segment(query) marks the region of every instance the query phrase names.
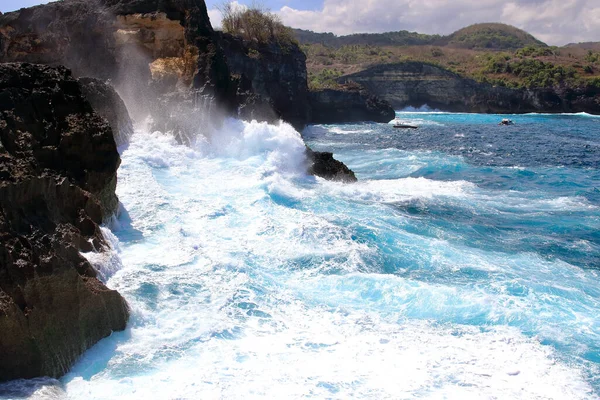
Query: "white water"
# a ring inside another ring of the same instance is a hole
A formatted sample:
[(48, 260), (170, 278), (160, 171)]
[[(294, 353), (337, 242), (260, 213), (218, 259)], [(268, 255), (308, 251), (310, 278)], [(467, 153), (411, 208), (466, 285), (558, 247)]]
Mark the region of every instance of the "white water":
[[(438, 238), (418, 236), (405, 228), (415, 222), (389, 212), (388, 204), (414, 199), (443, 202), (467, 202), (482, 208), (567, 208), (590, 207), (576, 199), (551, 200), (524, 198), (513, 192), (500, 199), (466, 181), (438, 182), (422, 178), (391, 179), (346, 185), (305, 176), (304, 143), (289, 125), (274, 126), (230, 120), (216, 139), (200, 142), (194, 150), (178, 144), (167, 135), (138, 131), (122, 157), (118, 193), (126, 211), (113, 228), (121, 243), (113, 243), (114, 252), (100, 261), (90, 256), (112, 288), (119, 290), (133, 307), (129, 329), (103, 341), (86, 354), (61, 383), (54, 382), (35, 392), (41, 397), (84, 399), (214, 399), (287, 398), (576, 399), (596, 398), (580, 364), (571, 362), (540, 341), (550, 336), (560, 343), (570, 343), (564, 326), (597, 331), (595, 289), (598, 277), (560, 262), (545, 261), (532, 254), (507, 255), (461, 247)], [(377, 258), (403, 251), (422, 264), (419, 273), (386, 274)], [(554, 291), (559, 274), (565, 287), (577, 280), (581, 292), (573, 293), (573, 303), (563, 304)], [(506, 290), (518, 290), (532, 275), (541, 290), (514, 298)], [(470, 282), (459, 279), (455, 273), (468, 268), (491, 276), (489, 280)], [(356, 239), (367, 228), (377, 241)], [(418, 279), (418, 274), (428, 274), (432, 279)], [(525, 335), (523, 331), (541, 332), (537, 335)]]

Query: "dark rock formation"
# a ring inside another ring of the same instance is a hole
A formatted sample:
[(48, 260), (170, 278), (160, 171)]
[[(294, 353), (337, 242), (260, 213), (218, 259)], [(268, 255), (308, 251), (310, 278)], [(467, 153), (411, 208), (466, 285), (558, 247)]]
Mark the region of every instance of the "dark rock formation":
[(124, 329), (128, 318), (128, 305), (118, 293), (105, 287), (96, 277), (97, 273), (80, 252), (101, 251), (106, 246), (98, 225), (117, 210), (118, 200), (115, 194), (116, 174), (120, 161), (110, 127), (105, 120), (96, 115), (84, 97), (78, 83), (66, 68), (24, 64), (0, 64), (0, 380), (62, 375), (84, 351), (113, 331)]
[(350, 183), (358, 181), (354, 173), (345, 164), (333, 158), (333, 154), (329, 152), (316, 152), (307, 147), (306, 153), (309, 164), (308, 170), (310, 174), (330, 180)]
[(127, 109), (124, 102), (114, 89), (113, 87), (95, 78), (79, 78), (79, 82), (84, 95), (91, 105), (96, 113), (107, 120), (112, 130), (117, 147), (119, 147), (127, 144), (131, 135), (133, 134), (133, 125)]
[[(199, 131), (206, 135), (217, 127), (223, 115), (233, 114), (242, 118), (272, 121), (282, 119), (301, 130), (311, 120), (305, 56), (296, 44), (284, 47), (274, 44), (247, 43), (232, 36), (213, 32), (204, 0), (64, 0), (0, 15), (0, 62), (22, 61), (65, 66), (72, 69), (75, 76), (110, 80), (124, 98), (134, 119), (152, 115), (155, 129), (173, 132), (181, 143), (192, 143)], [(115, 95), (100, 87), (97, 81), (84, 80), (86, 94), (102, 116), (106, 117), (117, 131), (116, 138), (119, 145), (123, 142), (120, 127), (128, 123), (118, 115), (113, 115), (103, 105)], [(369, 104), (360, 107), (361, 96), (349, 96), (346, 106), (363, 112), (373, 108), (374, 101), (364, 98)], [(358, 112), (338, 112), (338, 119), (329, 122), (357, 121)], [(337, 110), (345, 106), (341, 100), (336, 105)]]
[(235, 75), (239, 76), (237, 93), (241, 117), (269, 121), (280, 119), (290, 123), (300, 130), (308, 123), (309, 115), (306, 56), (296, 44), (281, 46), (275, 43), (259, 44), (255, 42), (248, 42), (228, 34), (221, 34), (220, 39), (230, 72)]
[(374, 94), (386, 100), (397, 109), (427, 105), (433, 108), (457, 112), (502, 113), (559, 112), (577, 112), (600, 113), (600, 88), (583, 88), (512, 89), (485, 84), (464, 78), (452, 72), (433, 65), (419, 62), (404, 62), (406, 63), (379, 65), (358, 73), (342, 77), (340, 82), (353, 81), (361, 85)]
[(73, 70), (74, 75), (95, 77), (104, 80), (110, 79), (133, 105), (140, 108), (140, 112), (149, 107), (145, 103), (178, 88), (191, 88), (213, 96), (224, 105), (231, 105), (230, 74), (210, 23), (205, 3), (201, 0), (66, 0), (25, 9), (0, 16), (0, 62), (18, 61), (54, 65), (64, 65)]
[(395, 118), (395, 111), (387, 102), (378, 98), (363, 90), (348, 88), (344, 90), (333, 90), (327, 89), (310, 93), (311, 116), (311, 122), (315, 124), (330, 124), (344, 122), (351, 122), (370, 121), (387, 123)]

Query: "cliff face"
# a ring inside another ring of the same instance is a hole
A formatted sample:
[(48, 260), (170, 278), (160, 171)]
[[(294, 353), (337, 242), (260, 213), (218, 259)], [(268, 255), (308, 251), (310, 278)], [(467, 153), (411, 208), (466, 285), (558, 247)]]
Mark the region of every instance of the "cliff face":
[(345, 90), (323, 90), (310, 93), (311, 116), (311, 122), (317, 124), (329, 124), (336, 123), (340, 121), (349, 122), (371, 121), (378, 122), (387, 123), (395, 118), (395, 111), (388, 103), (371, 94), (364, 90), (356, 90), (349, 89)]
[(101, 251), (107, 246), (98, 226), (117, 210), (118, 200), (115, 194), (116, 174), (120, 161), (110, 127), (105, 120), (96, 115), (84, 97), (78, 83), (64, 67), (55, 68), (26, 64), (0, 64), (0, 380), (62, 375), (83, 352), (113, 331), (124, 329), (128, 318), (128, 305), (118, 293), (105, 287), (96, 277), (97, 273), (80, 252)]
[(462, 112), (501, 113), (550, 112), (579, 112), (600, 113), (600, 97), (597, 88), (568, 89), (564, 88), (532, 90), (497, 87), (467, 79), (442, 68), (419, 62), (408, 62), (397, 64), (379, 65), (358, 73), (342, 77), (341, 81), (352, 80), (362, 85), (374, 94), (386, 100), (398, 109), (410, 106), (417, 107), (425, 105), (447, 111)]
[(110, 79), (131, 104), (140, 108), (135, 112), (153, 107), (145, 102), (154, 103), (156, 98), (180, 88), (191, 89), (213, 96), (224, 105), (230, 104), (230, 75), (221, 50), (216, 42), (204, 0), (95, 0), (66, 0), (21, 10), (0, 16), (0, 62), (27, 62), (54, 65), (64, 65), (71, 69), (76, 76), (88, 76), (105, 80)]
[(306, 57), (297, 45), (293, 44), (283, 47), (274, 43), (260, 44), (245, 42), (241, 39), (228, 34), (221, 34), (219, 38), (231, 73), (237, 76), (238, 87), (237, 91), (240, 107), (239, 111), (242, 117), (261, 120), (282, 119), (301, 129), (305, 126), (309, 119), (308, 93), (306, 63)]

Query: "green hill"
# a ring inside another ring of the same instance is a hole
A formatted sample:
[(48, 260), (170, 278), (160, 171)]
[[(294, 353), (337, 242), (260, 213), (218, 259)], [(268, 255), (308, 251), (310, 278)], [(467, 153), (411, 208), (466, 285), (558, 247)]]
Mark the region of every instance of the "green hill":
[(600, 42), (583, 42), (579, 43), (571, 43), (564, 46), (566, 48), (579, 49), (596, 51), (600, 51)]
[(319, 44), (335, 48), (346, 46), (358, 45), (365, 46), (401, 46), (424, 45), (431, 45), (442, 38), (438, 35), (432, 35), (422, 34), (415, 32), (403, 31), (379, 33), (374, 34), (362, 33), (343, 36), (337, 36), (331, 33), (317, 33), (310, 31), (298, 29), (294, 29), (295, 36), (301, 44)]
[(449, 47), (469, 49), (508, 50), (513, 50), (529, 46), (542, 47), (548, 46), (525, 31), (509, 25), (497, 23), (481, 23), (469, 26), (459, 30), (450, 35), (443, 38), (436, 44)]
[(433, 45), (442, 47), (446, 46), (454, 48), (496, 50), (514, 50), (528, 46), (541, 47), (546, 47), (547, 45), (526, 32), (513, 26), (497, 23), (483, 23), (469, 26), (447, 36), (421, 34), (416, 32), (402, 31), (379, 33), (372, 34), (362, 33), (343, 36), (337, 36), (332, 33), (319, 33), (294, 28), (294, 33), (300, 44), (318, 44), (333, 48), (339, 48), (345, 46), (421, 46)]

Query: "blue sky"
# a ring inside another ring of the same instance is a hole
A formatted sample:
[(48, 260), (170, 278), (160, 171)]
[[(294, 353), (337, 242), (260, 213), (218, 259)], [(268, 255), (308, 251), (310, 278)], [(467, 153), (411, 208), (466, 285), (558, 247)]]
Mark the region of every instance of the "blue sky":
[[(463, 27), (480, 22), (500, 22), (510, 24), (527, 31), (550, 45), (562, 45), (573, 42), (592, 41), (600, 41), (600, 0), (237, 0), (241, 5), (261, 4), (278, 14), (284, 23), (295, 28), (309, 29), (318, 32), (332, 32), (339, 35), (364, 32), (368, 33), (405, 30), (431, 34), (449, 34)], [(0, 11), (5, 12), (47, 1), (41, 0), (0, 0)], [(218, 26), (220, 22), (220, 14), (216, 8), (223, 0), (207, 0), (207, 5), (213, 26)]]

